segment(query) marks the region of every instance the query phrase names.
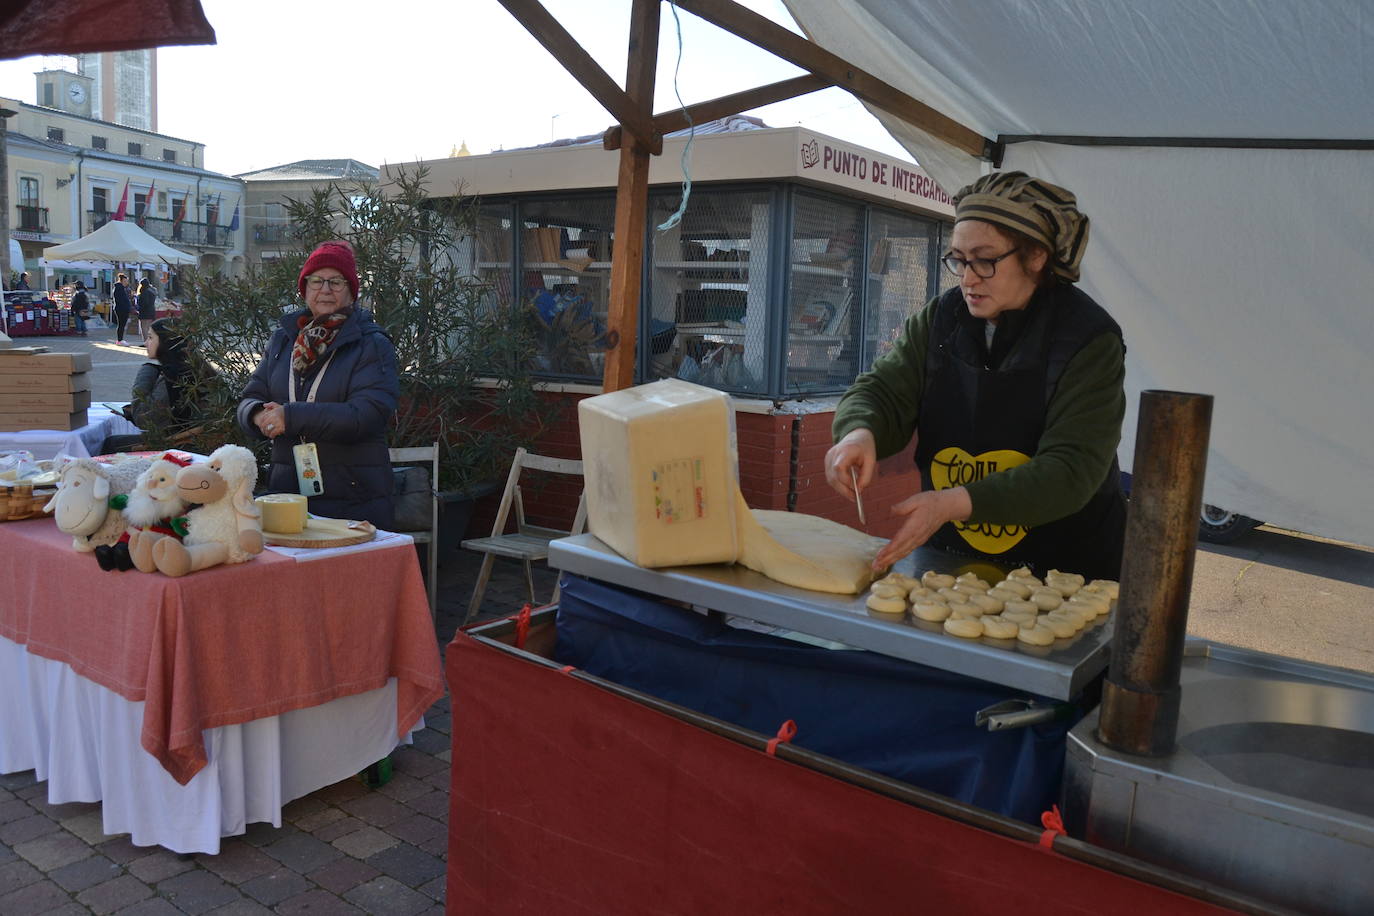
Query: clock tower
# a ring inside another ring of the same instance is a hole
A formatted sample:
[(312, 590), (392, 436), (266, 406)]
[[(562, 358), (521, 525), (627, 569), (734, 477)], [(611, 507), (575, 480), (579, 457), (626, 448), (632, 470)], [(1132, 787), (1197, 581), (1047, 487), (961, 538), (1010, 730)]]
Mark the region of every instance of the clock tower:
[(54, 108), (73, 114), (91, 118), (94, 89), (94, 80), (90, 77), (64, 70), (49, 70), (36, 73), (38, 88), (38, 104), (45, 107)]

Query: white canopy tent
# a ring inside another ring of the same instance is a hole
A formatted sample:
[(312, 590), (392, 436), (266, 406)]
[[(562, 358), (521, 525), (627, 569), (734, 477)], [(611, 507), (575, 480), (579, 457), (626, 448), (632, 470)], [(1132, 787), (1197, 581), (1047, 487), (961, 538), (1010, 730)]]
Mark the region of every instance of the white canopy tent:
[[(1122, 323), (1128, 347), (1128, 417), (1120, 458), (1131, 469), (1139, 393), (1156, 387), (1215, 395), (1205, 501), (1291, 528), (1374, 545), (1374, 489), (1367, 476), (1374, 449), (1374, 244), (1374, 8), (1361, 0), (1159, 0), (1043, 0), (1039, 3), (858, 0), (784, 0), (811, 39), (1005, 147), (999, 168), (1033, 173), (1073, 190), (1093, 223), (1081, 284)], [(875, 110), (890, 131), (949, 193), (994, 167)]]
[(169, 247), (132, 222), (112, 220), (86, 236), (71, 242), (47, 248), (43, 253), (46, 261), (102, 261), (129, 264), (160, 264), (173, 265), (198, 263), (194, 255)]

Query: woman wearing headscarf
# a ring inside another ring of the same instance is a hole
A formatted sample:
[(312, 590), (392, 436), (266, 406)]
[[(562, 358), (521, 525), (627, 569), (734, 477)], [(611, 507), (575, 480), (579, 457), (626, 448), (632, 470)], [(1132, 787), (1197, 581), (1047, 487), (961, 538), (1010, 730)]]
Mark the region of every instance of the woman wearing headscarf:
[(368, 310), (356, 308), (359, 281), (353, 249), (344, 241), (323, 242), (309, 255), (298, 276), (298, 290), (307, 307), (286, 313), (269, 341), (264, 356), (244, 390), (237, 414), (240, 426), (252, 436), (272, 440), (268, 491), (299, 493), (296, 447), (314, 444), (323, 492), (309, 497), (309, 511), (320, 516), (370, 521), (382, 529), (391, 526), (393, 483), (386, 432), (400, 395), (394, 346)]
[(855, 382), (838, 405), (833, 426), (834, 445), (826, 455), (827, 482), (853, 500), (852, 468), (860, 491), (874, 481), (878, 459), (901, 451), (915, 434), (915, 461), (921, 476), (921, 489), (891, 508), (903, 520), (897, 533), (876, 557), (875, 568), (887, 566), (924, 544), (1005, 563), (1028, 564), (1041, 573), (1051, 567), (1092, 577), (1119, 578), (1126, 508), (1115, 457), (1125, 411), (1123, 335), (1107, 312), (1075, 286), (1088, 237), (1088, 220), (1069, 191), (1017, 171), (983, 176), (955, 195), (955, 225), (942, 262), (960, 283), (912, 316), (896, 346)]

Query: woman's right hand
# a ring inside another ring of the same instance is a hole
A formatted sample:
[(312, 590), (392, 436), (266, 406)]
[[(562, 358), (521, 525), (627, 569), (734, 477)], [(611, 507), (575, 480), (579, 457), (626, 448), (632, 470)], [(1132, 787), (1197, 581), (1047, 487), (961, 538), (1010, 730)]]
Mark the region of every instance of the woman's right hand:
[(827, 483), (837, 492), (851, 501), (855, 501), (856, 496), (851, 468), (856, 472), (859, 490), (865, 489), (872, 481), (876, 473), (877, 462), (875, 441), (872, 432), (864, 427), (850, 432), (828, 450), (824, 463)]

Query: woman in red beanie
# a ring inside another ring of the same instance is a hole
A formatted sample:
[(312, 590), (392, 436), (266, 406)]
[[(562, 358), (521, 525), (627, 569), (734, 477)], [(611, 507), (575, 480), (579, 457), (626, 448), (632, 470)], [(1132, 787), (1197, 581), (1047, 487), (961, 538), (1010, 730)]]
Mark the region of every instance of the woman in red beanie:
[(353, 249), (344, 241), (321, 243), (308, 257), (298, 277), (298, 289), (307, 307), (284, 315), (244, 391), (238, 410), (238, 423), (248, 434), (272, 440), (269, 492), (302, 492), (296, 454), (307, 450), (296, 446), (314, 444), (318, 459), (318, 475), (310, 477), (309, 510), (319, 516), (369, 521), (381, 528), (390, 528), (393, 518), (393, 486), (386, 431), (396, 407), (399, 391), (395, 350), (389, 338), (367, 310), (355, 308), (360, 283)]

